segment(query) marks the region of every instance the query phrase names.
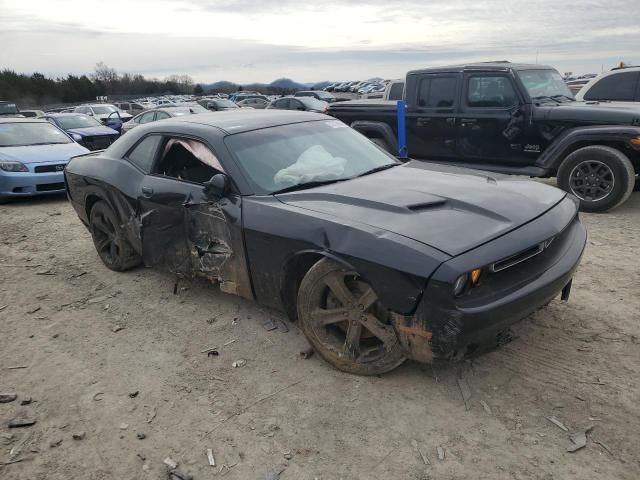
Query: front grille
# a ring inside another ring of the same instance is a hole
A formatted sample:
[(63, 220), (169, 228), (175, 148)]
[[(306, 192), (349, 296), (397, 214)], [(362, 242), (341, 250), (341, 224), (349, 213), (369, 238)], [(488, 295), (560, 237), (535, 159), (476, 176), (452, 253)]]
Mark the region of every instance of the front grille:
[(59, 190), (64, 190), (65, 186), (64, 182), (59, 182), (55, 183), (41, 184), (36, 185), (36, 190), (40, 192), (54, 191)]
[(52, 165), (40, 165), (35, 167), (34, 169), (35, 173), (41, 173), (60, 172), (64, 170), (65, 164), (54, 164)]
[(85, 137), (83, 140), (83, 144), (90, 150), (98, 150), (105, 149), (111, 145), (114, 136), (108, 135), (100, 135), (102, 136)]

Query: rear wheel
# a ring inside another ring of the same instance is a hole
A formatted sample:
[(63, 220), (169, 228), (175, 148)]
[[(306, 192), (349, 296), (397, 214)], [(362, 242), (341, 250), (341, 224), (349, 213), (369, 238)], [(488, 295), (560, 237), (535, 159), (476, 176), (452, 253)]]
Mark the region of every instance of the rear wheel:
[(104, 201), (98, 201), (91, 210), (90, 217), (90, 228), (95, 248), (103, 263), (110, 269), (116, 271), (123, 271), (133, 267), (141, 263), (141, 259), (135, 252), (127, 240), (123, 230), (120, 225), (114, 212)]
[(405, 355), (392, 326), (390, 312), (381, 305), (373, 288), (356, 273), (329, 259), (322, 259), (309, 270), (300, 284), (297, 303), (298, 316), (302, 330), (314, 349), (327, 361), (337, 369), (350, 373), (362, 375), (370, 375), (381, 374), (392, 370), (405, 361)]
[(632, 165), (628, 158), (620, 151), (610, 147), (597, 145), (584, 147), (570, 154), (561, 164), (557, 176), (558, 185), (564, 190), (573, 194), (581, 200), (581, 210), (589, 212), (602, 212), (613, 209), (627, 200), (633, 190), (635, 181), (635, 173)]

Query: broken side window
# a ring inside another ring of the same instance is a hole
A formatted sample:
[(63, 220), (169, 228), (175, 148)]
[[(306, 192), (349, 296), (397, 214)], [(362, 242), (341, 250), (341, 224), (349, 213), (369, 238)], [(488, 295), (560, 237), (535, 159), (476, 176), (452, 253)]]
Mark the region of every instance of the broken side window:
[(224, 169), (217, 158), (209, 148), (202, 143), (193, 139), (179, 138), (170, 138), (163, 149), (163, 153), (159, 161), (156, 169), (156, 173), (169, 177), (201, 184), (210, 180), (212, 176), (218, 173), (224, 173)]

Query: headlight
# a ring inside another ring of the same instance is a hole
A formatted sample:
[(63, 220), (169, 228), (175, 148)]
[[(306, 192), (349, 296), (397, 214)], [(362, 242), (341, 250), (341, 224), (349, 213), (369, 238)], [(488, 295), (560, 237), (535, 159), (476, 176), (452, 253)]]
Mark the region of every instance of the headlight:
[(76, 133), (72, 133), (71, 135), (74, 141), (75, 140), (77, 142), (81, 142), (83, 139), (84, 138), (80, 135)]
[(464, 290), (467, 284), (468, 276), (467, 272), (457, 278), (454, 284), (454, 294), (455, 296), (459, 296)]
[(12, 172), (28, 172), (28, 168), (20, 162), (14, 161), (0, 161), (0, 169), (5, 171)]
[(459, 296), (464, 293), (468, 286), (470, 287), (474, 287), (479, 285), (482, 272), (482, 268), (478, 268), (466, 273), (460, 275), (456, 280), (453, 288), (454, 292), (454, 296)]

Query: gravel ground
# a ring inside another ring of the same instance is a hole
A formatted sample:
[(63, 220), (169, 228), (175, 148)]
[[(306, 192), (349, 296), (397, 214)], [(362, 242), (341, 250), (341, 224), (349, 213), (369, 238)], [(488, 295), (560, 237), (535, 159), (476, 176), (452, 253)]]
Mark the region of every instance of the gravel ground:
[[(64, 198), (33, 199), (0, 206), (0, 392), (16, 392), (19, 399), (0, 405), (0, 479), (166, 479), (165, 457), (170, 457), (195, 478), (264, 479), (285, 479), (448, 479), (452, 478), (531, 479), (640, 478), (640, 409), (640, 269), (640, 194), (636, 192), (626, 204), (607, 215), (582, 215), (591, 236), (568, 305), (557, 301), (513, 328), (515, 339), (500, 349), (467, 363), (430, 366), (409, 362), (386, 376), (366, 378), (336, 372), (316, 356), (304, 360), (298, 353), (309, 346), (295, 324), (288, 331), (268, 330), (262, 325), (283, 316), (224, 293), (203, 281), (181, 282), (175, 295), (173, 276), (142, 267), (119, 275), (100, 264), (89, 235)], [(546, 418), (554, 416), (572, 432), (592, 426), (586, 448), (570, 454), (568, 434)], [(18, 416), (38, 421), (31, 427), (8, 429), (8, 422)], [(212, 449), (217, 467), (209, 467), (205, 450)], [(201, 352), (217, 346), (218, 357)], [(232, 368), (233, 361), (246, 360), (244, 367)], [(468, 387), (466, 403), (461, 392)]]

